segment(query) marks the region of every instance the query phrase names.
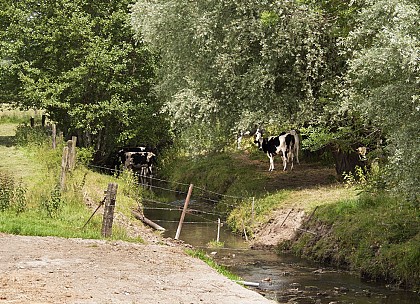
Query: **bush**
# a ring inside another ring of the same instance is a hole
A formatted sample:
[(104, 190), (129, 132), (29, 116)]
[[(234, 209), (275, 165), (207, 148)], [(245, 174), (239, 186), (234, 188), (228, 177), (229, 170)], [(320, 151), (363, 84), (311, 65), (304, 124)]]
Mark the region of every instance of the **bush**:
[(26, 196), (26, 190), (21, 183), (15, 186), (15, 182), (13, 176), (9, 175), (10, 174), (0, 172), (0, 211), (4, 212), (8, 209), (13, 209), (16, 213), (20, 213), (26, 210), (27, 205)]
[(61, 197), (60, 186), (56, 185), (54, 189), (51, 191), (49, 199), (45, 199), (41, 201), (41, 206), (40, 204), (41, 209), (46, 211), (49, 217), (53, 218), (54, 217), (58, 216), (58, 215), (61, 210), (63, 205), (63, 201)]
[(15, 143), (20, 146), (26, 146), (30, 144), (41, 145), (48, 141), (49, 135), (49, 129), (45, 127), (39, 126), (31, 127), (25, 124), (22, 124), (17, 127), (16, 132), (15, 139)]

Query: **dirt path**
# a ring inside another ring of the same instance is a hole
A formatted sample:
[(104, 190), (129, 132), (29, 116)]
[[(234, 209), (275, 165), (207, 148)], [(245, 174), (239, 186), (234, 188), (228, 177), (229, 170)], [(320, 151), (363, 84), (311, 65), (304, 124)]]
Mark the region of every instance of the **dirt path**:
[(146, 245), (96, 240), (66, 239), (50, 237), (15, 236), (0, 234), (0, 303), (142, 303), (215, 303), (219, 304), (246, 303), (274, 303), (256, 292), (247, 289), (219, 274), (201, 260), (187, 256), (179, 246)]

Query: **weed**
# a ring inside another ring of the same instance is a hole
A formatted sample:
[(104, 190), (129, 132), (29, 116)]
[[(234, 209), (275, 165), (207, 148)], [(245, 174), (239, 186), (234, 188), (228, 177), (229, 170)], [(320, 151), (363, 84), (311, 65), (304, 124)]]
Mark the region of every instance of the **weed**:
[(39, 145), (44, 144), (47, 140), (48, 142), (48, 132), (49, 132), (47, 128), (40, 126), (36, 126), (32, 127), (25, 124), (22, 124), (17, 127), (16, 132), (15, 139), (15, 143), (20, 146), (26, 146), (29, 144)]
[(53, 218), (57, 216), (62, 208), (63, 202), (61, 195), (60, 188), (61, 187), (57, 184), (53, 190), (51, 191), (50, 196), (49, 198), (41, 201), (41, 205), (40, 206), (42, 210), (46, 211), (49, 217)]
[(9, 208), (11, 204), (13, 199), (14, 181), (12, 176), (8, 174), (0, 172), (0, 211), (4, 211)]
[(207, 243), (207, 247), (210, 248), (223, 248), (224, 246), (224, 242), (220, 242), (219, 240), (219, 242), (214, 240), (211, 240), (211, 241)]
[(17, 214), (19, 214), (25, 211), (27, 208), (26, 191), (27, 191), (25, 187), (23, 185), (21, 181), (15, 188), (14, 191), (14, 196), (13, 207)]

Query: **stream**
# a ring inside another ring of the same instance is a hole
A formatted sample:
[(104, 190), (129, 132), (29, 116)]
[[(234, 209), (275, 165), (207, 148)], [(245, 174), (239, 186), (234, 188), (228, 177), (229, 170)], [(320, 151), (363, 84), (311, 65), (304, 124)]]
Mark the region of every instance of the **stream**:
[[(279, 255), (269, 250), (250, 250), (246, 241), (241, 237), (230, 232), (226, 226), (221, 226), (219, 235), (220, 241), (224, 244), (223, 248), (209, 248), (208, 243), (217, 239), (218, 229), (217, 214), (211, 212), (212, 206), (197, 202), (192, 200), (188, 206), (189, 210), (186, 215), (179, 239), (210, 254), (218, 264), (225, 266), (228, 270), (237, 275), (247, 282), (258, 283), (260, 287), (249, 287), (264, 295), (265, 297), (282, 303), (307, 304), (311, 303), (322, 304), (354, 303), (361, 304), (394, 304), (416, 304), (420, 303), (420, 294), (395, 288), (378, 283), (361, 280), (357, 274), (324, 266), (316, 263), (310, 262), (292, 255), (284, 254)], [(176, 233), (184, 202), (182, 199), (168, 204), (154, 201), (145, 202), (144, 207), (145, 216), (166, 229), (163, 236), (174, 238)]]

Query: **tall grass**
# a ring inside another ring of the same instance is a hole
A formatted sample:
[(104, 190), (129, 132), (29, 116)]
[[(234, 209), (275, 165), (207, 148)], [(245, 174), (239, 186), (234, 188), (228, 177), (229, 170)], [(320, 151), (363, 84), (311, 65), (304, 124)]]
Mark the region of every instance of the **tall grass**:
[[(0, 231), (8, 233), (31, 235), (94, 238), (101, 238), (100, 232), (102, 218), (99, 211), (86, 226), (82, 228), (92, 213), (102, 200), (107, 186), (111, 182), (117, 182), (119, 186), (117, 196), (117, 202), (115, 211), (124, 214), (127, 218), (131, 218), (131, 209), (137, 207), (141, 200), (143, 190), (138, 188), (134, 182), (134, 177), (127, 172), (118, 180), (114, 177), (90, 171), (82, 164), (88, 157), (87, 152), (81, 153), (82, 162), (78, 162), (75, 170), (67, 174), (65, 191), (61, 191), (58, 187), (61, 163), (62, 142), (54, 151), (48, 138), (44, 136), (44, 131), (39, 128), (29, 128), (24, 126), (17, 128), (17, 142), (21, 146), (14, 148), (17, 153), (16, 158), (6, 169), (2, 176), (7, 176), (7, 183), (11, 185), (7, 195), (11, 197), (14, 192), (15, 201), (20, 201), (20, 212), (16, 212), (16, 203), (2, 203), (3, 207), (0, 212)], [(138, 238), (130, 236), (124, 227), (114, 222), (112, 238), (137, 241), (144, 241)], [(2, 152), (5, 146), (0, 146), (0, 155)], [(26, 166), (20, 166), (23, 161)], [(6, 187), (1, 187), (3, 192)], [(16, 182), (21, 179), (22, 183)], [(24, 205), (22, 196), (24, 196)]]

